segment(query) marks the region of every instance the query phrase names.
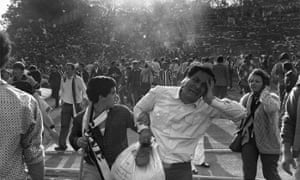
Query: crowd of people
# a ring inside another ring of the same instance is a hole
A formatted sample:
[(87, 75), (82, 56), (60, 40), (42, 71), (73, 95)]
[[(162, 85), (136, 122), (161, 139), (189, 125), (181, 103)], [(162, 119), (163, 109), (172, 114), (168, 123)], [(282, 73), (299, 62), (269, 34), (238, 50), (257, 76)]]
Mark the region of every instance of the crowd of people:
[[(42, 132), (49, 131), (58, 146), (54, 149), (61, 152), (66, 150), (70, 128), (73, 118), (73, 125), (70, 133), (69, 140), (74, 150), (84, 149), (84, 160), (82, 171), (82, 179), (102, 179), (104, 173), (97, 168), (97, 158), (105, 159), (109, 169), (120, 153), (129, 146), (125, 129), (130, 128), (139, 133), (139, 141), (142, 147), (149, 147), (151, 143), (151, 137), (155, 138), (159, 148), (159, 153), (167, 180), (192, 180), (192, 158), (201, 138), (211, 124), (213, 119), (222, 117), (241, 124), (243, 137), (241, 153), (242, 157), (244, 180), (251, 180), (256, 178), (258, 156), (261, 160), (263, 175), (268, 180), (281, 180), (277, 169), (279, 158), (282, 152), (282, 166), (285, 171), (292, 175), (290, 167), (292, 164), (296, 169), (294, 174), (296, 179), (300, 179), (300, 140), (300, 107), (298, 74), (300, 66), (296, 57), (283, 52), (278, 58), (264, 55), (258, 57), (248, 54), (239, 58), (219, 56), (215, 58), (210, 57), (172, 58), (161, 57), (148, 60), (129, 58), (123, 58), (117, 61), (105, 62), (97, 62), (87, 65), (80, 62), (76, 64), (69, 62), (63, 65), (53, 65), (47, 80), (52, 91), (52, 96), (55, 100), (55, 107), (51, 107), (40, 97), (39, 90), (44, 76), (36, 65), (27, 65), (20, 61), (13, 63), (11, 71), (4, 66), (10, 58), (11, 44), (8, 35), (0, 33), (0, 61), (1, 73), (0, 96), (1, 110), (0, 153), (0, 178), (11, 179), (24, 179), (28, 175), (34, 180), (40, 180), (44, 178), (44, 169)], [(48, 114), (51, 108), (61, 107), (61, 128), (59, 133), (55, 131), (55, 125)], [(242, 96), (239, 102), (227, 98), (227, 91), (233, 88), (236, 76)], [(147, 150), (137, 152), (136, 164), (145, 165), (149, 162), (149, 154)], [(24, 170), (26, 165), (28, 173)]]

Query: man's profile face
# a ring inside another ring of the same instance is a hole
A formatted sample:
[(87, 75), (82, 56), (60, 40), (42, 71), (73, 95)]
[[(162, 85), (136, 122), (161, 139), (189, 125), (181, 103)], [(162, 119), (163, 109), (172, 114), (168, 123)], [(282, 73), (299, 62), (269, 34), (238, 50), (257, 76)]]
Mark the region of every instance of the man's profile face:
[(116, 87), (112, 87), (110, 92), (106, 97), (102, 97), (102, 99), (101, 103), (104, 104), (105, 104), (105, 106), (109, 108), (113, 106), (113, 105), (117, 103), (116, 101), (117, 101), (118, 96), (116, 92), (117, 92), (116, 89)]
[(207, 87), (209, 82), (212, 81), (212, 77), (206, 73), (201, 71), (199, 71), (185, 81), (182, 85), (182, 92), (186, 98), (187, 96), (191, 103), (196, 102), (201, 96), (205, 96), (207, 92)]

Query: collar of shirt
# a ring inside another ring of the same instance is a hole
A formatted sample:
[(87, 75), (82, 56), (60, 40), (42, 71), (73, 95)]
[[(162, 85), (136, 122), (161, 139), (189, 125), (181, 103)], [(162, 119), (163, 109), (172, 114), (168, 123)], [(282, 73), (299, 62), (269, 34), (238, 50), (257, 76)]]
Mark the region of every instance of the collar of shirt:
[[(180, 99), (181, 101), (180, 96), (181, 87), (177, 87), (179, 88), (176, 88), (176, 90), (171, 92), (171, 96), (175, 99)], [(197, 107), (198, 107), (202, 99), (203, 98), (199, 98), (196, 102), (188, 104), (191, 105), (193, 105), (195, 109)], [(182, 100), (181, 102), (183, 103)]]
[(0, 79), (0, 85), (4, 85), (8, 83), (7, 82), (1, 79), (1, 76)]

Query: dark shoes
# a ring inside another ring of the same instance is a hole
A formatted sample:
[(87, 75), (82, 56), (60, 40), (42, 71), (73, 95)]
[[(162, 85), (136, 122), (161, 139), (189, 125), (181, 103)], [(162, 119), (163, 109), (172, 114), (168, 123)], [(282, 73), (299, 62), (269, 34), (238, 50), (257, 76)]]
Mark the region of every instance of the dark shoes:
[(198, 166), (205, 168), (209, 168), (210, 166), (210, 164), (206, 162), (204, 162)]
[(54, 148), (56, 152), (57, 151), (64, 151), (68, 148), (65, 146), (66, 147), (59, 146), (58, 146)]
[(192, 173), (193, 175), (197, 175), (199, 173), (197, 169), (192, 169)]

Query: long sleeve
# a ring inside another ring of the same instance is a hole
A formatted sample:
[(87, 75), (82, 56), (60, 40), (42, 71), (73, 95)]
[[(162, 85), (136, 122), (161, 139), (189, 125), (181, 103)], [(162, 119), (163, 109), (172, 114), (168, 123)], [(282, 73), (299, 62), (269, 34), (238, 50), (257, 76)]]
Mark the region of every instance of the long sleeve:
[(281, 133), (282, 143), (284, 144), (288, 143), (291, 145), (293, 144), (295, 131), (296, 123), (296, 118), (295, 114), (297, 114), (298, 113), (294, 110), (298, 108), (293, 108), (296, 107), (297, 107), (297, 98), (293, 89), (288, 97), (285, 108), (285, 112), (283, 118), (282, 116), (283, 123), (282, 130), (281, 128)]
[(234, 121), (238, 121), (245, 117), (246, 117), (247, 111), (245, 107), (238, 102), (226, 98), (222, 99), (216, 98), (214, 99), (213, 99), (210, 106), (214, 107), (218, 112), (217, 116), (226, 118), (230, 119)]
[(142, 130), (144, 128), (149, 126), (150, 122), (150, 118), (147, 119), (143, 118), (144, 119), (139, 118), (142, 113), (147, 113), (149, 116), (149, 112), (153, 109), (155, 102), (155, 101), (157, 97), (156, 88), (153, 88), (138, 102), (134, 108), (134, 117), (136, 125), (137, 125), (138, 131)]
[(275, 112), (279, 112), (280, 108), (280, 101), (279, 97), (275, 94), (274, 93), (270, 93), (269, 90), (263, 90), (263, 92), (262, 92), (260, 97), (260, 101), (263, 106), (265, 111), (270, 114), (274, 113)]
[(42, 136), (43, 126), (41, 113), (39, 108), (37, 102), (32, 99), (30, 103), (30, 106), (24, 106), (23, 112), (24, 114), (24, 120), (28, 123), (24, 123), (23, 126), (28, 127), (26, 132), (23, 134), (21, 134), (21, 145), (23, 149), (23, 154), (25, 162), (28, 165), (39, 163), (44, 160), (43, 159), (43, 155)]

